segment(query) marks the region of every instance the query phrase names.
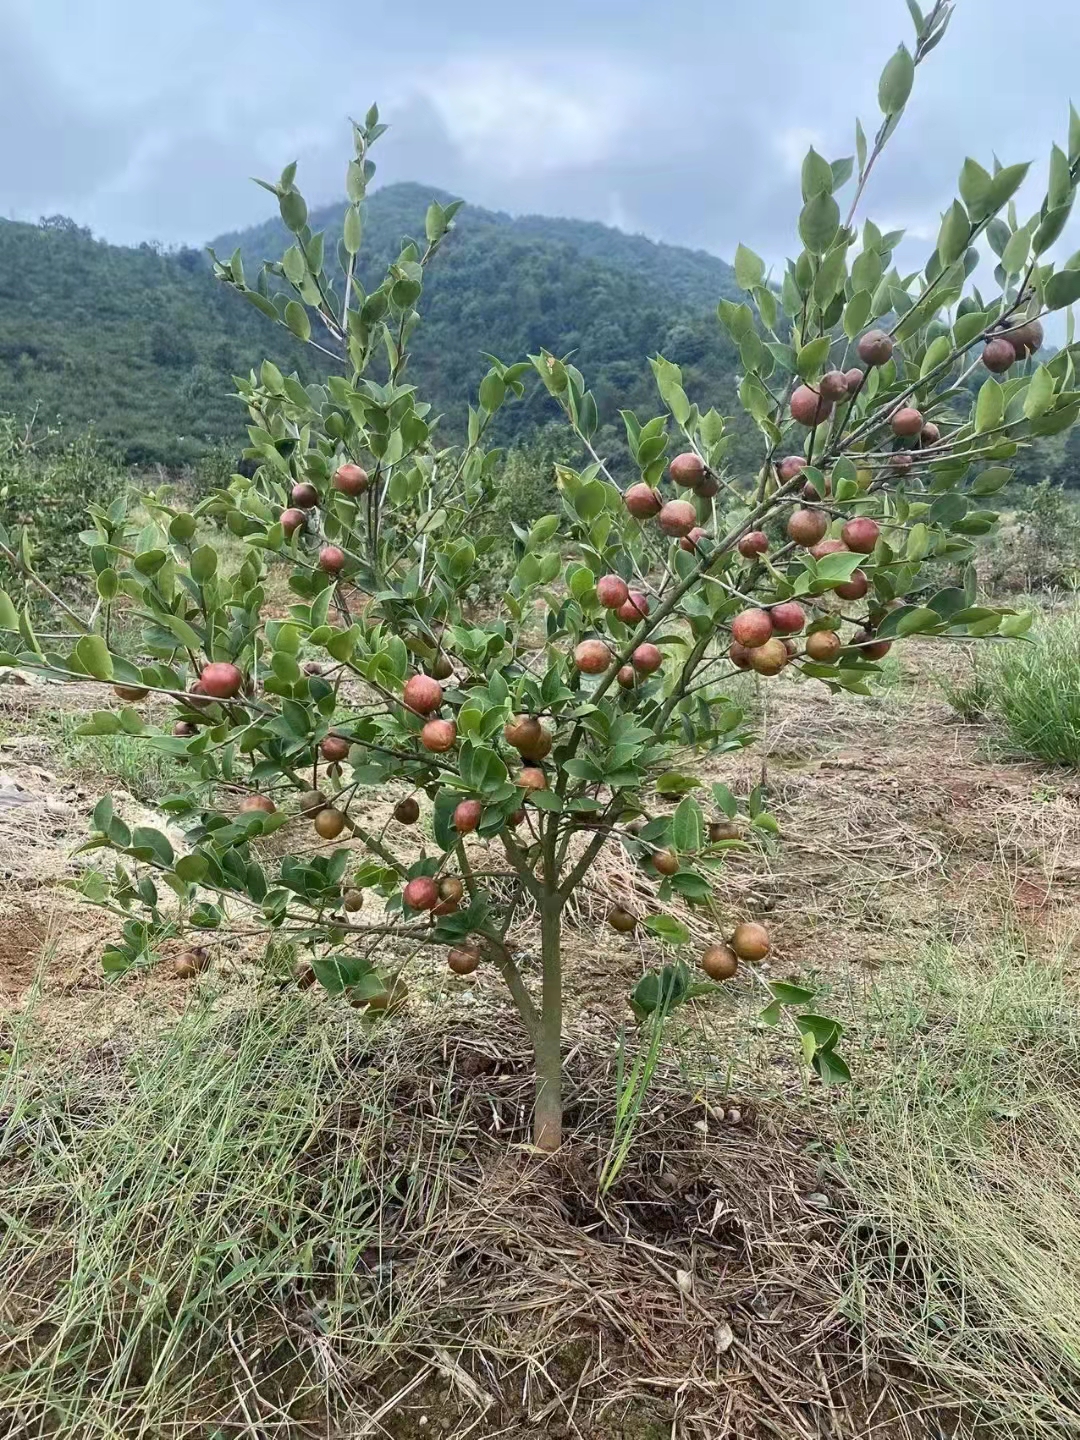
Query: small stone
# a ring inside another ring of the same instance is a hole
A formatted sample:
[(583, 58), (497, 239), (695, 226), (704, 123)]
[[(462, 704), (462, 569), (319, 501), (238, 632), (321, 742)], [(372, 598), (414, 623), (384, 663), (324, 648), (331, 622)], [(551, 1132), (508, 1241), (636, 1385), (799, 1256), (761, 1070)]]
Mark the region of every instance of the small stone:
[(726, 1118), (728, 1122), (733, 1125), (737, 1125), (741, 1123), (742, 1117), (741, 1111), (737, 1108), (733, 1107), (727, 1111)]
[(812, 1192), (805, 1197), (805, 1203), (819, 1209), (825, 1209), (830, 1208), (831, 1202), (830, 1198), (825, 1192)]
[(676, 1269), (676, 1282), (679, 1288), (684, 1294), (689, 1295), (693, 1293), (694, 1285), (692, 1272), (682, 1269)]

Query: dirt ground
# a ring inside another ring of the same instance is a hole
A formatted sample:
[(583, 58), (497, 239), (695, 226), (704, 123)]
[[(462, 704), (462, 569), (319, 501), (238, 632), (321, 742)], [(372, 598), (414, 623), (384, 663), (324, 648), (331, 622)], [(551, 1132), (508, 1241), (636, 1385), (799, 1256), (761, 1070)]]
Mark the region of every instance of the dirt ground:
[[(731, 855), (722, 892), (729, 919), (766, 918), (775, 944), (763, 977), (809, 979), (839, 994), (864, 990), (883, 967), (900, 967), (935, 935), (976, 955), (983, 940), (1015, 935), (1018, 956), (1045, 948), (1076, 957), (1080, 923), (1080, 780), (1001, 757), (987, 728), (958, 723), (934, 686), (934, 674), (955, 661), (947, 652), (919, 643), (906, 648), (892, 684), (872, 699), (830, 696), (815, 683), (769, 682), (758, 691), (760, 744), (741, 754), (685, 764), (704, 779), (725, 781), (739, 794), (764, 780), (782, 841)], [(820, 1194), (813, 1133), (776, 1132), (766, 1102), (770, 1089), (797, 1092), (796, 1058), (749, 1024), (762, 1002), (750, 978), (739, 976), (727, 1007), (695, 1007), (694, 1024), (739, 1048), (734, 1070), (715, 1081), (741, 1111), (719, 1150), (710, 1139), (727, 1119), (708, 1092), (668, 1130), (664, 1164), (635, 1166), (613, 1204), (656, 1251), (632, 1272), (591, 1234), (613, 1222), (591, 1209), (571, 1167), (558, 1183), (561, 1223), (575, 1226), (574, 1254), (566, 1256), (591, 1334), (607, 1331), (623, 1346), (652, 1343), (656, 1375), (675, 1366), (657, 1399), (619, 1429), (580, 1431), (558, 1405), (545, 1412), (549, 1433), (651, 1440), (670, 1435), (915, 1436), (963, 1433), (910, 1376), (868, 1374), (839, 1318), (803, 1302), (790, 1274), (801, 1269), (807, 1284), (828, 1250), (830, 1196)], [(0, 1024), (13, 1021), (34, 996), (39, 1044), (59, 1057), (119, 1044), (181, 1012), (201, 984), (246, 985), (258, 972), (260, 951), (244, 933), (216, 936), (210, 979), (182, 983), (163, 970), (105, 981), (99, 963), (112, 920), (78, 900), (66, 886), (86, 859), (74, 855), (100, 787), (72, 769), (46, 716), (100, 705), (100, 690), (35, 684), (0, 684), (0, 993)], [(610, 1053), (635, 977), (661, 957), (644, 939), (615, 937), (602, 920), (612, 896), (632, 902), (641, 878), (617, 854), (603, 860), (592, 894), (583, 893), (567, 941), (570, 1068), (579, 1049)], [(437, 957), (427, 951), (409, 961), (411, 1020), (438, 1004), (444, 1023), (482, 1019), (487, 1036), (517, 1028), (497, 976), (451, 979)], [(484, 1172), (478, 1209), (492, 1220), (491, 1265), (529, 1254), (535, 1283), (561, 1295), (568, 1284), (531, 1245), (520, 1207), (521, 1174), (494, 1163)], [(469, 1385), (440, 1361), (427, 1380), (390, 1371), (380, 1383), (387, 1398), (407, 1384), (388, 1434), (409, 1436), (430, 1413), (430, 1433), (466, 1433), (441, 1410), (447, 1383)], [(678, 1428), (687, 1386), (720, 1386), (717, 1353), (722, 1362), (726, 1429)], [(696, 1290), (683, 1292), (670, 1261), (670, 1246), (706, 1265)], [(131, 821), (163, 822), (120, 791), (116, 808)], [(678, 1361), (688, 1312), (704, 1347)], [(602, 1393), (605, 1371), (589, 1348), (582, 1371)], [(476, 1436), (536, 1433), (535, 1426), (492, 1428), (471, 1429)], [(367, 821), (381, 825), (392, 801), (371, 802)], [(527, 927), (520, 938), (525, 974), (535, 973)], [(488, 1055), (481, 1067), (496, 1092), (500, 1061)], [(758, 1077), (753, 1101), (738, 1090), (752, 1072)], [(551, 1208), (543, 1184), (529, 1205)], [(802, 1338), (797, 1344), (778, 1343), (793, 1326)], [(708, 927), (697, 917), (694, 935), (708, 939)]]

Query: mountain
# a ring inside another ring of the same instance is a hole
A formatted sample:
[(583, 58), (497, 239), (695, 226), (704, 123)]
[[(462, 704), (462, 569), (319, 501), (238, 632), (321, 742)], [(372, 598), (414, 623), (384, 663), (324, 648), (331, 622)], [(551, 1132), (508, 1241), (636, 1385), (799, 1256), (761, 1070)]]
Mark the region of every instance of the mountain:
[[(153, 246), (115, 247), (96, 240), (72, 222), (56, 217), (37, 226), (0, 221), (0, 412), (37, 413), (76, 426), (91, 423), (128, 462), (182, 464), (219, 439), (243, 441), (244, 411), (230, 396), (230, 375), (246, 371), (266, 353), (307, 382), (320, 374), (318, 352), (308, 351), (211, 277), (206, 259), (193, 249), (163, 254)], [(699, 403), (733, 413), (736, 355), (714, 316), (718, 297), (738, 294), (730, 267), (712, 255), (657, 243), (589, 222), (533, 216), (517, 217), (465, 206), (429, 275), (411, 350), (410, 377), (455, 430), (486, 366), (484, 351), (510, 362), (541, 348), (572, 354), (598, 399), (604, 444), (620, 442), (620, 407), (653, 414), (658, 407), (647, 356), (659, 352), (683, 366), (686, 388)], [(374, 192), (367, 205), (360, 275), (366, 287), (374, 286), (405, 235), (422, 235), (427, 204), (450, 197), (430, 187), (399, 183)], [(278, 259), (292, 238), (277, 218), (212, 242), (219, 256), (240, 247), (250, 276), (264, 259)], [(502, 441), (525, 439), (557, 414), (551, 400), (535, 385), (525, 403), (507, 408), (500, 420)], [(312, 211), (311, 228), (327, 230), (327, 255), (334, 255), (343, 209), (333, 205)]]

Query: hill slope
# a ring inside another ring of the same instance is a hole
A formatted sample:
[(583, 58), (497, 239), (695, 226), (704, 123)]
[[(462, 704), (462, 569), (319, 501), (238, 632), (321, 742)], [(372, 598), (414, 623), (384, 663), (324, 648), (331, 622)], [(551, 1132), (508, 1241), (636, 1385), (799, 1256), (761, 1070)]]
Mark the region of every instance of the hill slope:
[[(91, 422), (128, 461), (182, 463), (219, 438), (243, 438), (244, 412), (230, 396), (230, 378), (268, 354), (306, 380), (316, 377), (318, 359), (211, 278), (205, 258), (193, 249), (165, 255), (150, 246), (119, 248), (97, 241), (70, 222), (59, 220), (36, 226), (0, 221), (0, 410), (24, 415), (36, 406), (43, 418), (79, 425)], [(587, 222), (499, 214), (466, 206), (430, 275), (412, 351), (411, 377), (454, 425), (485, 369), (484, 351), (512, 361), (542, 347), (573, 355), (597, 394), (602, 420), (618, 426), (618, 408), (656, 409), (647, 355), (660, 351), (685, 366), (688, 389), (704, 403), (732, 411), (735, 356), (713, 314), (718, 295), (736, 293), (730, 266), (708, 254), (661, 245)], [(431, 198), (450, 198), (429, 187), (403, 183), (378, 190), (368, 202), (361, 272), (365, 285), (375, 284), (405, 235), (423, 234), (423, 215)], [(280, 257), (290, 238), (277, 219), (213, 242), (220, 255), (240, 246), (252, 276), (263, 259)], [(505, 411), (503, 440), (524, 437), (555, 414), (550, 401), (537, 390), (526, 404)], [(340, 205), (312, 212), (311, 227), (328, 231), (327, 254), (342, 222)]]

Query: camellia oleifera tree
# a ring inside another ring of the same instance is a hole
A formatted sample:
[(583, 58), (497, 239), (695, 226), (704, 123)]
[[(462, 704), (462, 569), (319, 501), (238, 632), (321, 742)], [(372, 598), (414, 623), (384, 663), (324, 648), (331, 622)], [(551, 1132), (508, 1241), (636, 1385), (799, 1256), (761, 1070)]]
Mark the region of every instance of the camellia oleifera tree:
[[(269, 363), (238, 386), (250, 417), (249, 470), (191, 512), (147, 496), (145, 525), (136, 529), (122, 502), (94, 511), (87, 541), (101, 604), (92, 622), (62, 611), (72, 642), (38, 640), (27, 614), (0, 600), (4, 662), (112, 686), (124, 705), (94, 713), (89, 732), (125, 731), (188, 761), (191, 787), (166, 803), (187, 834), (181, 854), (159, 830), (130, 830), (105, 799), (95, 808), (91, 844), (114, 853), (80, 883), (121, 921), (104, 963), (115, 970), (150, 961), (164, 937), (220, 927), (235, 912), (302, 947), (319, 982), (377, 1006), (393, 996), (384, 956), (436, 943), (459, 975), (486, 963), (501, 972), (536, 1050), (535, 1143), (548, 1150), (561, 1141), (562, 926), (565, 907), (607, 845), (621, 846), (652, 880), (650, 902), (610, 911), (616, 931), (647, 930), (674, 954), (633, 992), (638, 1012), (663, 1009), (696, 989), (677, 948), (688, 939), (671, 899), (715, 913), (724, 854), (746, 834), (776, 829), (756, 794), (741, 817), (730, 791), (699, 786), (692, 757), (750, 742), (741, 710), (727, 698), (733, 674), (794, 672), (837, 691), (866, 692), (888, 647), (907, 636), (984, 637), (1021, 634), (1028, 618), (980, 602), (968, 561), (1018, 447), (1071, 426), (1080, 410), (1072, 341), (1043, 361), (1043, 316), (1080, 298), (1080, 255), (1058, 267), (1045, 257), (1069, 216), (1080, 167), (1080, 123), (1073, 114), (1068, 150), (1053, 148), (1043, 203), (1022, 221), (1015, 206), (1028, 166), (966, 163), (926, 267), (904, 276), (893, 261), (901, 236), (854, 220), (868, 180), (907, 102), (917, 67), (945, 32), (950, 5), (915, 15), (916, 44), (896, 51), (880, 79), (881, 125), (870, 145), (858, 128), (856, 161), (806, 156), (798, 256), (777, 278), (742, 247), (735, 267), (748, 301), (719, 307), (742, 358), (740, 400), (762, 434), (762, 464), (752, 477), (728, 473), (725, 420), (688, 399), (675, 364), (652, 360), (665, 414), (623, 418), (638, 474), (614, 475), (593, 447), (598, 407), (574, 365), (549, 353), (487, 370), (463, 447), (443, 446), (435, 417), (408, 381), (407, 358), (426, 269), (450, 230), (455, 206), (430, 206), (424, 242), (407, 242), (379, 287), (365, 294), (355, 270), (378, 114), (356, 128), (344, 229), (331, 265), (289, 167), (273, 189), (294, 243), (250, 288), (238, 255), (215, 264), (221, 280), (341, 365), (324, 384), (304, 386)], [(501, 458), (484, 444), (492, 419), (537, 370), (583, 446), (584, 468), (559, 470), (562, 508), (520, 535), (512, 581), (491, 619), (466, 601), (495, 563), (483, 522)], [(834, 1022), (805, 1010), (811, 992), (772, 982), (767, 1017), (792, 1016), (808, 1058), (826, 1079), (845, 1075)], [(711, 982), (768, 953), (769, 934), (754, 916), (739, 916), (699, 958)], [(110, 618), (119, 602), (143, 624), (138, 664), (110, 645)], [(212, 517), (245, 545), (240, 568), (226, 575), (213, 540), (198, 539), (200, 518)], [(288, 565), (292, 608), (274, 620), (265, 615), (268, 566)], [(540, 984), (521, 966), (516, 936), (524, 919), (540, 923)], [(368, 798), (396, 785), (394, 821), (375, 834), (362, 823)], [(172, 734), (160, 734), (138, 706), (153, 691), (176, 705)], [(9, 535), (2, 541), (32, 575), (31, 552)], [(289, 854), (263, 839), (288, 824)], [(846, 219), (836, 194), (853, 187)]]

